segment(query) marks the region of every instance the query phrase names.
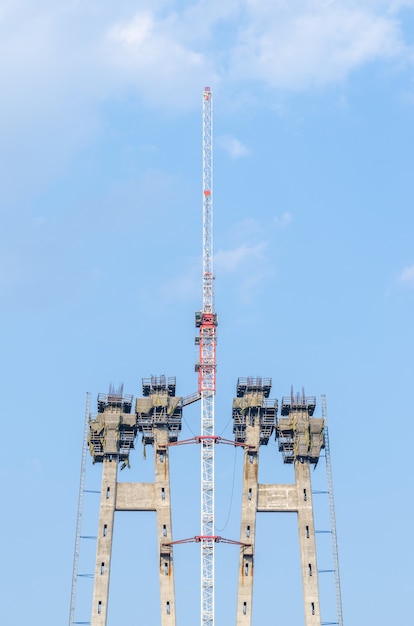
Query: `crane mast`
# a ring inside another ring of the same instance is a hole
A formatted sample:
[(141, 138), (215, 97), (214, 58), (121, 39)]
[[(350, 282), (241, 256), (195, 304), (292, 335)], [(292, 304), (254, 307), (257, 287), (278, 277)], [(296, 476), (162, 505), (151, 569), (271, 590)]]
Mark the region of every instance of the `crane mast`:
[(198, 389), (201, 399), (201, 568), (201, 626), (213, 626), (214, 622), (214, 453), (215, 438), (214, 433), (214, 400), (216, 381), (216, 338), (217, 316), (214, 310), (213, 240), (212, 163), (212, 93), (209, 87), (205, 87), (203, 94), (203, 116), (202, 133), (203, 155), (203, 209), (202, 232), (202, 310), (196, 314), (196, 327), (200, 328), (196, 342), (199, 346), (199, 361), (196, 367), (198, 371)]

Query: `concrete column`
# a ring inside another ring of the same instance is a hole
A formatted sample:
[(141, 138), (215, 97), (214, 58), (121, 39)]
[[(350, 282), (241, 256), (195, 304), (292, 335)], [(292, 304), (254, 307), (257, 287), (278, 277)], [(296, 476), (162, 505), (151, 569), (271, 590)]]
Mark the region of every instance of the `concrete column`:
[(242, 505), (240, 543), (249, 543), (250, 547), (241, 547), (240, 552), (238, 585), (237, 614), (236, 626), (250, 626), (252, 618), (253, 583), (254, 563), (254, 551), (256, 524), (256, 516), (258, 501), (258, 457), (260, 434), (259, 418), (257, 416), (254, 423), (246, 426), (246, 448), (244, 454), (244, 465), (242, 495)]
[(112, 456), (112, 461), (104, 457), (102, 471), (102, 480), (96, 556), (93, 599), (92, 609), (91, 626), (106, 626), (108, 605), (110, 574), (110, 564), (112, 548), (114, 519), (115, 505), (116, 501), (117, 479), (118, 460), (116, 456)]
[(161, 619), (162, 626), (175, 626), (176, 620), (174, 579), (173, 556), (173, 547), (162, 545), (172, 541), (172, 528), (169, 461), (169, 449), (167, 445), (169, 438), (169, 432), (167, 428), (156, 428), (154, 432), (155, 494), (155, 503), (157, 514), (158, 546), (160, 587)]
[(295, 460), (295, 474), (297, 491), (298, 511), (298, 524), (300, 548), (305, 621), (305, 626), (321, 626), (321, 622), (319, 601), (318, 574), (316, 552), (316, 545), (311, 487), (310, 468), (310, 462)]

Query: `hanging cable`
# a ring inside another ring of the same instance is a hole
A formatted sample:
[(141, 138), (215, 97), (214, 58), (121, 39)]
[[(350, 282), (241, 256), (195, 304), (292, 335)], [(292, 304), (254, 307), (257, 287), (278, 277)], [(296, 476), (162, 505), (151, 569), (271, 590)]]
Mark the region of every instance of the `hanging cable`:
[(221, 532), (225, 530), (227, 526), (229, 521), (232, 508), (234, 492), (235, 479), (236, 459), (236, 448), (235, 446), (234, 451), (233, 473), (232, 485), (229, 506), (228, 511), (226, 519), (224, 526), (219, 528), (220, 527), (215, 526), (215, 530), (219, 532)]

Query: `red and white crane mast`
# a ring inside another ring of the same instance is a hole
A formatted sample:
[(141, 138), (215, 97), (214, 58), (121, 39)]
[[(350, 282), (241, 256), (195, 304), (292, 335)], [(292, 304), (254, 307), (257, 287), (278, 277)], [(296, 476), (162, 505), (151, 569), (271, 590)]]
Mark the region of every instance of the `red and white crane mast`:
[(214, 626), (214, 620), (214, 446), (215, 442), (214, 429), (214, 401), (216, 382), (216, 338), (217, 316), (214, 310), (213, 240), (212, 156), (212, 93), (209, 87), (205, 87), (203, 94), (203, 123), (202, 127), (203, 161), (203, 210), (202, 243), (203, 256), (202, 261), (202, 310), (196, 314), (196, 325), (199, 329), (199, 337), (195, 338), (199, 346), (198, 381), (198, 388), (201, 398), (201, 558), (201, 626)]

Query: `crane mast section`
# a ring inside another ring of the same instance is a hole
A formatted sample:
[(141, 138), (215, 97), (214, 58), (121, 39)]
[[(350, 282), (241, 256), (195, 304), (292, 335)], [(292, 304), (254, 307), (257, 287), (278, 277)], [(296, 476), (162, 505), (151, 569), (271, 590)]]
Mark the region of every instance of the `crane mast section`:
[(214, 446), (215, 442), (214, 431), (214, 397), (216, 389), (216, 338), (217, 316), (214, 310), (213, 238), (212, 155), (212, 94), (209, 87), (205, 87), (203, 94), (202, 154), (203, 181), (202, 242), (202, 310), (196, 314), (196, 326), (200, 330), (196, 342), (199, 346), (199, 360), (196, 366), (198, 373), (198, 389), (201, 399), (201, 427), (202, 435), (201, 458), (201, 535), (204, 539), (201, 543), (201, 626), (214, 626)]
[(212, 94), (208, 87), (204, 89), (203, 96), (203, 204), (203, 311), (205, 313), (212, 313), (214, 305), (213, 280), (213, 209), (212, 186), (212, 169), (213, 165), (212, 152)]
[[(213, 128), (212, 117), (212, 93), (207, 86), (203, 93), (203, 124), (202, 128), (203, 170), (203, 187), (202, 260), (202, 311), (196, 314), (196, 325), (199, 329), (199, 337), (197, 341), (199, 346), (198, 381), (198, 390), (201, 395), (207, 395), (214, 394), (216, 389), (216, 338), (217, 316), (214, 311), (214, 284), (213, 261), (213, 192), (212, 187), (213, 177), (212, 173), (213, 167), (212, 132)], [(211, 422), (208, 418), (206, 424), (208, 432), (203, 431), (203, 435), (209, 435), (213, 434)]]

